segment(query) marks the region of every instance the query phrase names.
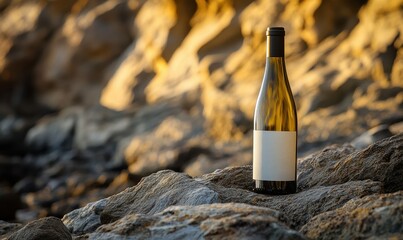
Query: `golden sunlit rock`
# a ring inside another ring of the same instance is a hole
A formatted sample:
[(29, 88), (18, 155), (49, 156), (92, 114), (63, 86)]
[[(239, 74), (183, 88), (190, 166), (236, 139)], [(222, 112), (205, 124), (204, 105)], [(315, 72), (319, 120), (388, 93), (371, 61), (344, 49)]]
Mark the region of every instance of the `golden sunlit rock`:
[[(337, 239), (340, 235), (331, 233), (335, 229), (343, 233), (343, 238), (402, 238), (401, 214), (403, 143), (403, 0), (62, 0), (0, 0), (0, 238), (41, 232), (41, 226), (52, 225), (52, 218), (24, 226), (3, 221), (26, 223), (47, 216), (63, 217), (67, 239), (96, 238), (191, 238), (302, 238), (306, 237)], [(297, 165), (298, 193), (284, 196), (265, 196), (253, 192), (252, 166), (254, 110), (266, 63), (266, 28), (276, 26), (285, 28), (285, 54), (288, 77), (298, 111), (298, 158)]]

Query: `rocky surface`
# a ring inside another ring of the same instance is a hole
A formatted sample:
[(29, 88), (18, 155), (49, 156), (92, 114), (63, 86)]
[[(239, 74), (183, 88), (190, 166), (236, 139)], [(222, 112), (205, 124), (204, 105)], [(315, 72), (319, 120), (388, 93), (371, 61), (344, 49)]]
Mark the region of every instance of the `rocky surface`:
[[(262, 195), (250, 191), (253, 186), (251, 166), (228, 167), (196, 178), (189, 177), (189, 175), (168, 170), (160, 171), (143, 178), (138, 184), (110, 197), (89, 204), (65, 215), (62, 221), (70, 233), (77, 239), (118, 239), (131, 238), (136, 239), (149, 238), (153, 239), (164, 238), (172, 239), (179, 238), (234, 238), (243, 239), (251, 236), (258, 239), (271, 236), (275, 239), (287, 238), (294, 239), (316, 238), (329, 239), (342, 237), (382, 237), (401, 236), (403, 230), (400, 226), (402, 205), (402, 192), (392, 190), (401, 188), (401, 175), (396, 176), (399, 181), (396, 188), (387, 188), (390, 179), (369, 177), (360, 179), (352, 177), (344, 181), (326, 182), (325, 186), (318, 184), (308, 184), (295, 194), (275, 196)], [(378, 164), (379, 158), (367, 153), (371, 149), (382, 149), (386, 152), (396, 150), (396, 146), (401, 146), (403, 141), (403, 133), (378, 142), (363, 150), (356, 150), (350, 146), (331, 146), (300, 161), (301, 179), (331, 163), (338, 166), (339, 176), (350, 172), (356, 163), (360, 163), (362, 168), (366, 169), (368, 176), (374, 176), (379, 173), (379, 169), (366, 167)], [(15, 233), (19, 227), (3, 222), (3, 235), (17, 235), (30, 225), (29, 224)], [(316, 181), (323, 182), (329, 178), (328, 174), (316, 174)], [(307, 160), (327, 164), (311, 164), (309, 169), (305, 165)], [(394, 160), (392, 156), (390, 162), (402, 163), (403, 158), (399, 157)], [(385, 194), (385, 191), (394, 193)], [(49, 220), (44, 218), (44, 223)]]
[(308, 237), (314, 239), (329, 239), (352, 238), (378, 238), (382, 239), (387, 238), (394, 238), (398, 239), (403, 237), (403, 228), (402, 224), (403, 218), (403, 192), (399, 191), (391, 194), (378, 194), (367, 196), (363, 198), (350, 200), (342, 207), (333, 211), (320, 214), (311, 219), (300, 231)]
[(47, 240), (55, 239), (66, 240), (71, 240), (72, 236), (68, 230), (63, 224), (60, 219), (53, 217), (47, 217), (29, 223), (25, 226), (9, 236), (7, 239), (10, 240), (18, 240), (22, 239), (31, 240), (36, 240), (40, 239)]
[(299, 176), (299, 188), (302, 189), (318, 185), (330, 185), (342, 183), (354, 180), (371, 179), (375, 181), (380, 181), (384, 184), (385, 192), (392, 192), (403, 189), (402, 177), (403, 175), (403, 167), (401, 159), (403, 159), (403, 135), (401, 134), (380, 141), (376, 144), (372, 145), (361, 151), (353, 152), (347, 155), (351, 151), (351, 147), (347, 146), (333, 151), (329, 148), (325, 149), (317, 154), (313, 155), (301, 160), (298, 166), (300, 171)]
[[(0, 219), (25, 223), (48, 216), (64, 217), (63, 221), (75, 235), (92, 236), (115, 234), (111, 226), (102, 231), (96, 230), (127, 217), (160, 225), (165, 217), (158, 215), (171, 206), (187, 205), (191, 210), (202, 204), (242, 203), (293, 213), (277, 220), (297, 231), (315, 216), (341, 208), (348, 201), (379, 193), (392, 193), (402, 189), (402, 159), (403, 105), (402, 0), (392, 1), (375, 0), (249, 1), (230, 0), (210, 1), (167, 0), (159, 1), (131, 0), (86, 1), (82, 0), (60, 1), (0, 0)], [(253, 111), (265, 64), (265, 28), (279, 24), (286, 28), (286, 58), (288, 75), (297, 105), (298, 117), (299, 192), (293, 196), (267, 197), (251, 193), (253, 183), (251, 179)], [(192, 193), (192, 188), (200, 190), (200, 195)], [(206, 223), (197, 222), (198, 230)], [(238, 210), (226, 205), (235, 214)], [(147, 187), (156, 190), (147, 193)]]
[(170, 207), (160, 213), (154, 215), (134, 214), (130, 214), (119, 220), (112, 223), (101, 226), (95, 232), (88, 235), (89, 239), (99, 239), (118, 238), (126, 237), (134, 239), (240, 239), (305, 239), (304, 236), (296, 231), (290, 229), (282, 223), (278, 221), (277, 217), (279, 213), (270, 209), (243, 204), (232, 204), (217, 204), (193, 206), (180, 206)]
[(23, 227), (22, 224), (18, 223), (10, 223), (0, 220), (0, 238), (5, 238), (12, 234), (14, 232), (18, 230)]

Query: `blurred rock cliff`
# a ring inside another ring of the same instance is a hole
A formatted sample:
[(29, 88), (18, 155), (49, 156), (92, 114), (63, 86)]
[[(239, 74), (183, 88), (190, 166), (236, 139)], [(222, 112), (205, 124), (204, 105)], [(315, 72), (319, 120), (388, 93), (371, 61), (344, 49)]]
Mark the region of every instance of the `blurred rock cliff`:
[(254, 106), (264, 70), (266, 41), (265, 31), (268, 26), (284, 26), (286, 30), (286, 60), (288, 75), (297, 105), (299, 117), (298, 152), (303, 156), (327, 145), (349, 143), (359, 150), (376, 141), (403, 131), (403, 0), (311, 0), (307, 1), (291, 0), (256, 1), (246, 0), (128, 0), (76, 0), (56, 1), (2, 0), (0, 4), (0, 198), (9, 208), (0, 210), (0, 215), (5, 219), (29, 220), (48, 215), (60, 216), (84, 204), (118, 192), (135, 183), (142, 177), (163, 169), (171, 169), (197, 176), (223, 167), (250, 164), (252, 160), (252, 127)]

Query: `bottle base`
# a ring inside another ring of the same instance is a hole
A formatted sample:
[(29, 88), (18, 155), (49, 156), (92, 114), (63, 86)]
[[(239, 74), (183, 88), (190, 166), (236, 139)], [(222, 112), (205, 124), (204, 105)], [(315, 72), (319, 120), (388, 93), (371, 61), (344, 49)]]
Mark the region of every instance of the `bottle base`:
[(296, 190), (297, 186), (296, 181), (267, 181), (255, 180), (255, 188), (252, 190), (257, 193), (271, 195), (283, 195), (296, 193)]

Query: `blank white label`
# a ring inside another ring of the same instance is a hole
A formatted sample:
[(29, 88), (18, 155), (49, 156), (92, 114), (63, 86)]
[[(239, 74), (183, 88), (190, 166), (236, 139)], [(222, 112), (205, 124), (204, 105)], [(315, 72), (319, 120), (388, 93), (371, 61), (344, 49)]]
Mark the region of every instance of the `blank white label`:
[(274, 181), (295, 181), (296, 155), (296, 131), (270, 131), (254, 130), (253, 143), (253, 180)]

